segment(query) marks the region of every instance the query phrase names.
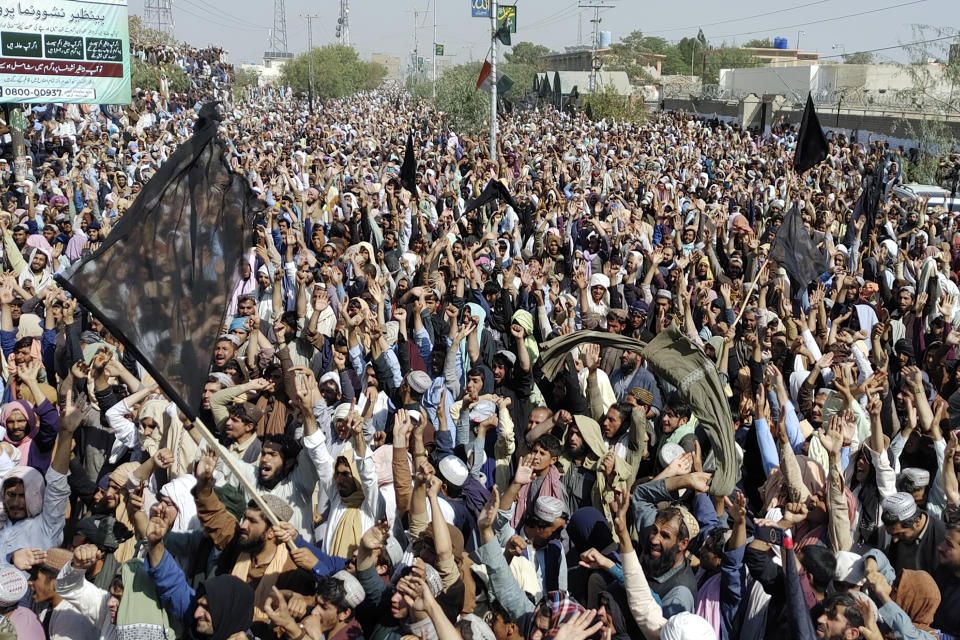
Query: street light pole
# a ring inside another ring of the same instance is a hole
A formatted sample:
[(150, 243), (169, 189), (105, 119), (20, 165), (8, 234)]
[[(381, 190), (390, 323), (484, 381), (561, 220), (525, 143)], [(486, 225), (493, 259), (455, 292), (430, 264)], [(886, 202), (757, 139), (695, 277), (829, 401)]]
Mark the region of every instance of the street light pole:
[(804, 33), (807, 33), (803, 30), (798, 30), (798, 35), (796, 45), (796, 49), (799, 57), (800, 48), (800, 44), (801, 36), (806, 34)]
[(436, 97), (437, 66), (437, 17), (436, 15), (438, 0), (434, 0), (433, 5), (433, 49), (434, 47), (433, 56), (433, 81), (432, 96), (435, 101)]
[(497, 0), (491, 0), (490, 7), (491, 22), (493, 27), (491, 70), (490, 133), (490, 157), (491, 161), (495, 162), (497, 153), (497, 135), (498, 131), (497, 112), (497, 59), (498, 55), (497, 20)]

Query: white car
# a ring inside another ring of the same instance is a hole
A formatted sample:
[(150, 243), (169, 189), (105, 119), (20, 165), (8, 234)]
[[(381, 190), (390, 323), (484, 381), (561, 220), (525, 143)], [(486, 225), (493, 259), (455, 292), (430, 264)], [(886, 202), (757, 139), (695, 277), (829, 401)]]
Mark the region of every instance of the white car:
[(950, 197), (950, 191), (941, 187), (933, 185), (909, 184), (896, 186), (894, 189), (894, 195), (901, 200), (913, 201), (926, 197), (928, 198), (928, 208), (939, 207), (943, 207), (953, 212), (960, 212), (960, 197)]

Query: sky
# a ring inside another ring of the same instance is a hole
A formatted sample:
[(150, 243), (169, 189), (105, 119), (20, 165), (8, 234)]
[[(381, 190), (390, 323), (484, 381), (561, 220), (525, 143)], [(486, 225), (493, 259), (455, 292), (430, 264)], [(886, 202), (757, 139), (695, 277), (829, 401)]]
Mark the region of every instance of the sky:
[[(700, 27), (711, 44), (740, 44), (752, 38), (787, 37), (789, 48), (795, 48), (799, 34), (801, 49), (820, 52), (823, 56), (895, 46), (955, 33), (960, 27), (960, 2), (954, 0), (737, 0), (721, 2), (714, 0), (673, 0), (668, 3), (633, 0), (603, 0), (597, 3), (614, 7), (600, 11), (600, 30), (611, 30), (614, 43), (634, 30), (672, 40), (695, 35)], [(372, 53), (385, 53), (406, 59), (413, 50), (416, 31), (421, 56), (429, 58), (433, 36), (433, 9), (436, 1), (437, 42), (444, 44), (446, 57), (457, 63), (483, 59), (488, 51), (489, 20), (470, 17), (471, 0), (350, 0), (352, 44), (365, 59)], [(176, 38), (198, 46), (214, 44), (227, 48), (233, 63), (258, 62), (263, 53), (273, 21), (274, 0), (173, 0)], [(517, 0), (518, 30), (512, 42), (531, 41), (559, 51), (566, 46), (591, 43), (593, 10), (577, 8), (590, 1), (544, 0)], [(333, 42), (340, 0), (286, 0), (288, 47), (295, 55), (307, 49), (307, 22), (299, 16), (310, 14), (321, 16), (313, 22), (314, 47)], [(877, 52), (878, 59), (905, 61), (909, 57), (902, 48)], [(143, 15), (143, 0), (129, 0), (130, 13)], [(914, 26), (930, 25), (921, 35)]]

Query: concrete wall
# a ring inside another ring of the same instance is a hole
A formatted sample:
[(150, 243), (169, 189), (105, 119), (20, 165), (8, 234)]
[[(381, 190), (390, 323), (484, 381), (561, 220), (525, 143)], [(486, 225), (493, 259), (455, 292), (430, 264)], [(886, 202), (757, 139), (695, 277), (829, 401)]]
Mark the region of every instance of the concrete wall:
[[(912, 141), (924, 124), (924, 120), (935, 120), (944, 124), (955, 138), (960, 139), (960, 116), (945, 117), (938, 115), (889, 109), (840, 108), (839, 114), (835, 105), (831, 107), (818, 107), (818, 113), (821, 124), (826, 130), (835, 130), (847, 133), (856, 132), (858, 140), (862, 142), (879, 139), (886, 139), (895, 144), (908, 148), (915, 145)], [(664, 109), (692, 113), (707, 119), (717, 119), (727, 122), (742, 122), (743, 112), (743, 101), (671, 99), (664, 99), (662, 105)], [(797, 108), (792, 105), (781, 103), (783, 107), (773, 108), (772, 121), (784, 121), (798, 125), (802, 116), (802, 107)], [(749, 125), (756, 126), (759, 121), (758, 111), (749, 108), (754, 121)]]
[(753, 93), (761, 96), (765, 94), (774, 94), (799, 95), (804, 97), (813, 89), (813, 80), (819, 65), (807, 65), (794, 67), (765, 67), (755, 68), (725, 69), (720, 71), (719, 83), (728, 95), (737, 96), (747, 93)]

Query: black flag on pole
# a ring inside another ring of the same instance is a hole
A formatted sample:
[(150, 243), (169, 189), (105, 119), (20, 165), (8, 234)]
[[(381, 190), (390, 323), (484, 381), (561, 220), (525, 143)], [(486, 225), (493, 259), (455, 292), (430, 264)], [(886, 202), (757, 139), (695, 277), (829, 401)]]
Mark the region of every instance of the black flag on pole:
[(801, 174), (826, 159), (829, 151), (829, 147), (814, 106), (812, 96), (809, 92), (800, 127), (794, 159), (794, 167), (797, 173)]
[(401, 186), (408, 191), (418, 199), (420, 198), (416, 184), (416, 162), (414, 158), (412, 132), (412, 130), (408, 135), (406, 143), (404, 158), (399, 172)]
[(202, 107), (192, 137), (177, 148), (149, 182), (97, 251), (56, 280), (106, 325), (107, 329), (131, 351), (167, 394), (191, 419), (197, 413), (212, 354), (235, 285), (245, 250), (251, 245), (254, 217), (263, 207), (244, 179), (228, 167), (226, 146), (216, 137), (220, 116), (215, 102)]
[(802, 218), (795, 202), (784, 218), (771, 244), (768, 258), (775, 261), (784, 268), (796, 286), (805, 287), (819, 277), (828, 267), (828, 255), (826, 250), (816, 238), (812, 237)]
[(464, 215), (494, 200), (499, 199), (506, 202), (516, 210), (517, 204), (512, 196), (500, 180), (491, 179), (487, 184), (481, 193), (478, 198), (468, 201), (465, 206)]

